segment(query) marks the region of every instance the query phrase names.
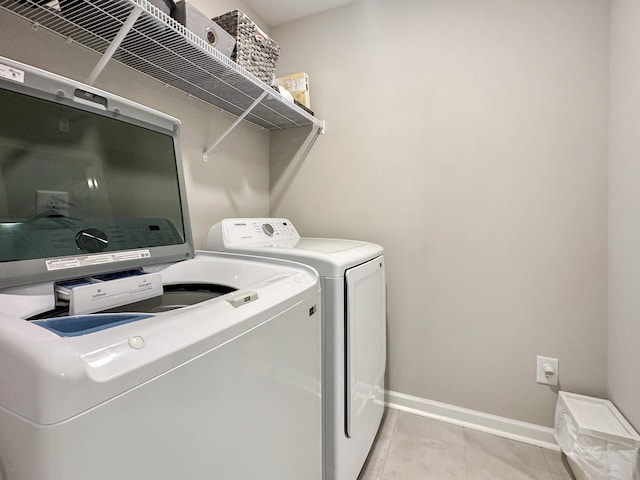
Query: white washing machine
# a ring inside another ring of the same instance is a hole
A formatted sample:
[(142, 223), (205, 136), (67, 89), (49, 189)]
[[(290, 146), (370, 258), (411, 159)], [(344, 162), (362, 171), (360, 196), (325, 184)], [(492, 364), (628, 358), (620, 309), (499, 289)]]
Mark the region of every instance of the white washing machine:
[(287, 259), (308, 265), (319, 271), (322, 288), (323, 348), (323, 424), (324, 480), (356, 480), (369, 452), (381, 421), (384, 409), (384, 379), (386, 360), (386, 318), (385, 265), (382, 247), (376, 244), (351, 240), (316, 238), (302, 238), (289, 220), (270, 218), (242, 219), (226, 219), (211, 227), (206, 243), (206, 249), (216, 251), (240, 252), (254, 256)]
[(264, 259), (232, 254), (193, 251), (178, 142), (180, 121), (88, 86), (0, 57), (0, 242), (0, 480), (222, 479), (321, 480), (322, 472), (320, 280), (313, 268), (284, 260)]

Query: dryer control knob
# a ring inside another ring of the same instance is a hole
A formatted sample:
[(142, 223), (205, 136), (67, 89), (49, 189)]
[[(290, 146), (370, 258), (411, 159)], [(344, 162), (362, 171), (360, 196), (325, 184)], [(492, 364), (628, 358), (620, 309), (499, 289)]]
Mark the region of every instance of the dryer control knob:
[(274, 229), (272, 225), (268, 223), (266, 223), (262, 225), (262, 229), (265, 234), (269, 236), (273, 236), (274, 232)]

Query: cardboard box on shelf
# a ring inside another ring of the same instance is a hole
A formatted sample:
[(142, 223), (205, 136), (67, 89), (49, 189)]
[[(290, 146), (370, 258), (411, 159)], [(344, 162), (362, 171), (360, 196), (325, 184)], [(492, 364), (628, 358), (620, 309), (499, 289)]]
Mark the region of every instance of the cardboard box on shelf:
[(295, 100), (308, 108), (311, 108), (309, 86), (309, 78), (307, 74), (303, 72), (281, 77), (275, 79), (277, 85), (281, 85), (287, 89), (292, 95)]
[(236, 44), (235, 38), (228, 33), (220, 26), (212, 20), (208, 18), (205, 14), (186, 0), (178, 0), (174, 9), (171, 14), (173, 18), (217, 50), (227, 57), (231, 57), (234, 51)]

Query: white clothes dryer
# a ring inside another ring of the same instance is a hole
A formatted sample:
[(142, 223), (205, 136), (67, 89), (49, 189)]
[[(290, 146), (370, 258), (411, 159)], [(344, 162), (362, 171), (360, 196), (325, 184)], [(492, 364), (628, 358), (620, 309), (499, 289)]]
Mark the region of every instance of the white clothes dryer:
[(206, 250), (237, 252), (255, 256), (286, 259), (312, 266), (320, 274), (322, 295), (323, 346), (323, 443), (325, 480), (356, 480), (369, 452), (380, 424), (384, 409), (384, 380), (386, 360), (386, 307), (384, 250), (379, 244), (351, 240), (318, 238), (302, 238), (289, 220), (282, 218), (264, 218), (246, 219), (232, 218), (226, 219), (211, 227), (206, 243)]

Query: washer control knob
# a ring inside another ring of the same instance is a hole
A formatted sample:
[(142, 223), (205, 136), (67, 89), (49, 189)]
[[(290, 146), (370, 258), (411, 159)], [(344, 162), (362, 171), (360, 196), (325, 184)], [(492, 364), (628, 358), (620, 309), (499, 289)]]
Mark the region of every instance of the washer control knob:
[(77, 246), (81, 249), (90, 252), (100, 252), (105, 250), (109, 243), (107, 235), (101, 230), (93, 228), (89, 228), (79, 231), (75, 238)]
[(266, 223), (262, 225), (262, 229), (265, 234), (269, 236), (273, 236), (274, 232), (274, 230), (273, 226), (269, 223)]

